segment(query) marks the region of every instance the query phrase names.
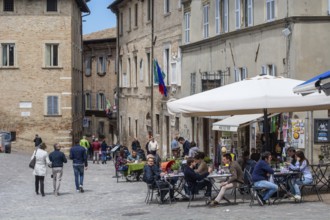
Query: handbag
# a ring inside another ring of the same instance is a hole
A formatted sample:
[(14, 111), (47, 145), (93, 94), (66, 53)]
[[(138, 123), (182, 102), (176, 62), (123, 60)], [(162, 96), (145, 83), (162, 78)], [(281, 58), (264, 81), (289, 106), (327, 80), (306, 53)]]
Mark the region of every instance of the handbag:
[(37, 149), (36, 149), (33, 159), (30, 161), (29, 166), (31, 169), (34, 169), (36, 162), (36, 157)]

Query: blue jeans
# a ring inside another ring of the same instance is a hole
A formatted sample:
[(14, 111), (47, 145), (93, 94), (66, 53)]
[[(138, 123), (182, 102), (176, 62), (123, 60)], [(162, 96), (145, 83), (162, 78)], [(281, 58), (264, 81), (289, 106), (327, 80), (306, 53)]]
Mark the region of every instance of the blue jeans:
[(107, 151), (102, 151), (102, 161), (107, 161), (107, 156), (106, 158)]
[(265, 201), (269, 199), (276, 191), (277, 193), (278, 188), (279, 187), (275, 184), (271, 182), (264, 180), (260, 180), (262, 181), (255, 182), (254, 185), (256, 187), (262, 188), (266, 188), (267, 189), (264, 195), (263, 196), (263, 200)]
[(311, 178), (303, 178), (303, 180), (299, 178), (295, 178), (297, 179), (292, 179), (291, 182), (290, 187), (291, 193), (295, 194), (293, 195), (298, 195), (300, 196), (301, 194), (300, 189), (300, 185), (309, 184), (313, 182), (313, 179)]
[(75, 180), (76, 190), (79, 190), (79, 187), (80, 185), (83, 186), (84, 172), (84, 166), (83, 164), (81, 165), (73, 165)]

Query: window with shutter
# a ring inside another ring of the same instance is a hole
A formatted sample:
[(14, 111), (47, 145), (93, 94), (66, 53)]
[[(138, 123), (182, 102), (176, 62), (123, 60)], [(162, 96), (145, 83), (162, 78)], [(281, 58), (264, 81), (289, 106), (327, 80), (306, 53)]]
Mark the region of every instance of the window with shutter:
[(2, 47), (1, 54), (2, 60), (0, 65), (5, 67), (14, 66), (15, 66), (15, 44), (1, 44), (1, 49)]
[(58, 96), (48, 96), (47, 99), (47, 115), (59, 115), (59, 109)]

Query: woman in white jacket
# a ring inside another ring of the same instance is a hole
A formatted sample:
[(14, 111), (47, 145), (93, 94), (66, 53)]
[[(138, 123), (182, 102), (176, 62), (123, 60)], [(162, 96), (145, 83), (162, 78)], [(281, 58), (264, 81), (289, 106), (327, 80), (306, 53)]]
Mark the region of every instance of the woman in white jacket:
[(48, 147), (44, 144), (46, 143), (42, 143), (39, 148), (39, 150), (37, 147), (33, 154), (31, 158), (31, 161), (33, 158), (35, 154), (36, 156), (36, 163), (33, 171), (33, 175), (35, 175), (35, 191), (38, 196), (39, 193), (39, 182), (40, 184), (40, 191), (43, 197), (44, 195), (45, 197), (44, 188), (44, 178), (46, 174), (47, 166), (50, 162), (48, 155), (48, 153), (44, 150)]

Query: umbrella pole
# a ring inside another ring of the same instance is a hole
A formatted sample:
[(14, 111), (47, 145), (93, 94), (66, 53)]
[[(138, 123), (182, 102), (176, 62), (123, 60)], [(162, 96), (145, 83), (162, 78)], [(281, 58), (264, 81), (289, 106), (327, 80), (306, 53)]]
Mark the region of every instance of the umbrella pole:
[(271, 150), (270, 151), (269, 131), (269, 127), (268, 118), (267, 109), (264, 109), (264, 126), (263, 124), (264, 129), (265, 143), (264, 147), (263, 152), (268, 151), (270, 152)]

